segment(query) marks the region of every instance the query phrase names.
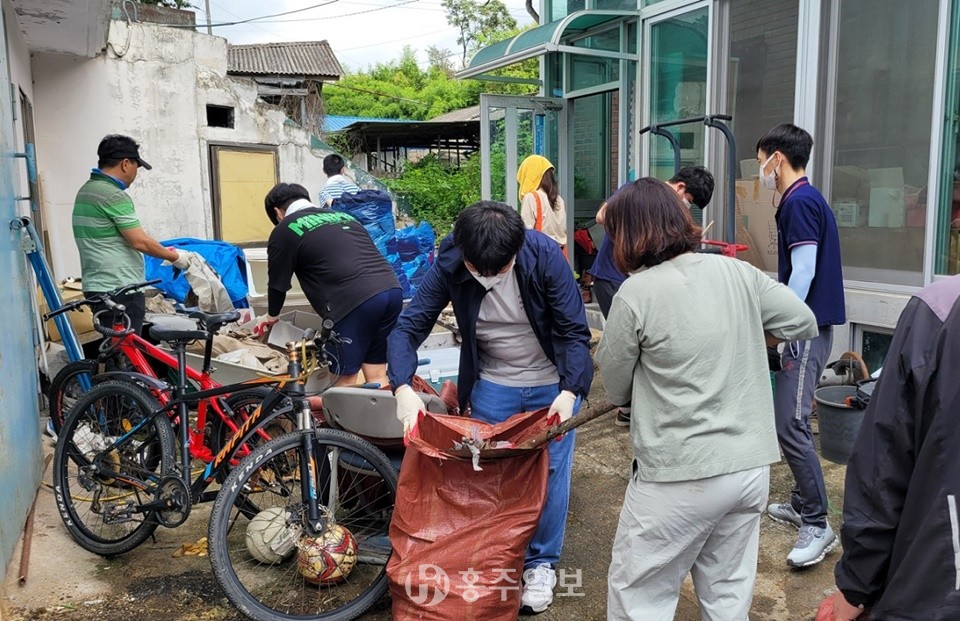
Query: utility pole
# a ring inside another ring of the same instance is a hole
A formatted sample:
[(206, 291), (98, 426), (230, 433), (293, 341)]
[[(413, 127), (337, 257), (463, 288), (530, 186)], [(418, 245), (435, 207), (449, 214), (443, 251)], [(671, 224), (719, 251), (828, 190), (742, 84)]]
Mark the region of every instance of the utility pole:
[(210, 0), (205, 0), (205, 10), (207, 27), (207, 31), (208, 35), (212, 35), (212, 28), (211, 23), (212, 25), (210, 10)]

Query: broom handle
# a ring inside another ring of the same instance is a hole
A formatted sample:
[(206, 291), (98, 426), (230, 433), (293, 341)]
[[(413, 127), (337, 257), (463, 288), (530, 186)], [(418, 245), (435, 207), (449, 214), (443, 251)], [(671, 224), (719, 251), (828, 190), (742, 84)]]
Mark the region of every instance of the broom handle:
[(527, 440), (516, 447), (522, 449), (530, 449), (538, 447), (569, 431), (574, 429), (600, 416), (616, 409), (616, 406), (607, 400), (602, 400), (595, 405), (580, 411), (578, 415), (573, 417), (562, 423), (552, 426)]

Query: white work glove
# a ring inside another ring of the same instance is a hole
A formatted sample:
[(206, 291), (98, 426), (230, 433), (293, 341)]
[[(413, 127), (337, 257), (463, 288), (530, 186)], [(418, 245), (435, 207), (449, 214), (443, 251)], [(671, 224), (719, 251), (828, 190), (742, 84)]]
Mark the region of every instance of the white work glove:
[(558, 413), (561, 424), (573, 417), (573, 412), (577, 397), (574, 393), (564, 390), (555, 398), (550, 407), (548, 413), (548, 418)]
[(260, 317), (252, 330), (253, 335), (258, 338), (259, 338), (268, 333), (273, 325), (279, 320), (279, 318), (271, 315)]
[(175, 250), (178, 254), (178, 259), (172, 262), (173, 267), (182, 270), (186, 270), (189, 265), (189, 258), (192, 253), (187, 251), (179, 250)]
[(403, 424), (404, 435), (408, 434), (418, 422), (419, 414), (426, 411), (426, 407), (420, 396), (408, 385), (403, 385), (396, 389), (395, 394), (397, 405), (397, 418)]

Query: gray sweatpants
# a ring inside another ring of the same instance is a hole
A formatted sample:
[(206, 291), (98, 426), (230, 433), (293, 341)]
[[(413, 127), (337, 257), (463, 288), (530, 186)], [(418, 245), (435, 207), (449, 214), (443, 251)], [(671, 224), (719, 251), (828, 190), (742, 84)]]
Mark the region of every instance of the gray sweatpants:
[(823, 475), (809, 420), (814, 398), (814, 392), (831, 350), (833, 330), (831, 326), (821, 326), (819, 336), (811, 340), (786, 343), (781, 356), (782, 370), (775, 374), (775, 413), (777, 434), (781, 449), (794, 477), (796, 483), (791, 495), (791, 505), (801, 516), (803, 523), (822, 527), (826, 527), (828, 503)]
[(767, 501), (769, 485), (769, 465), (748, 470), (694, 481), (663, 483), (639, 481), (635, 475), (628, 486), (615, 537), (608, 582), (608, 621), (669, 621), (674, 618), (682, 583), (687, 573), (691, 573), (704, 621), (747, 621), (757, 570), (760, 518)]

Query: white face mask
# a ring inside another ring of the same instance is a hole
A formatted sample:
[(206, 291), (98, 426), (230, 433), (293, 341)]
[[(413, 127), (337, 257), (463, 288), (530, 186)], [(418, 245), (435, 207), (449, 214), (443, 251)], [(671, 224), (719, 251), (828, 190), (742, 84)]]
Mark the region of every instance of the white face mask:
[(476, 280), (488, 291), (503, 282), (509, 272), (513, 267), (515, 258), (511, 260), (502, 272), (493, 276), (482, 276), (477, 272), (472, 269), (467, 268), (472, 277)]
[(768, 176), (763, 171), (773, 158), (775, 154), (771, 154), (768, 158), (760, 167), (759, 175), (761, 186), (767, 189), (775, 191), (777, 190), (777, 175), (779, 166), (775, 168)]

